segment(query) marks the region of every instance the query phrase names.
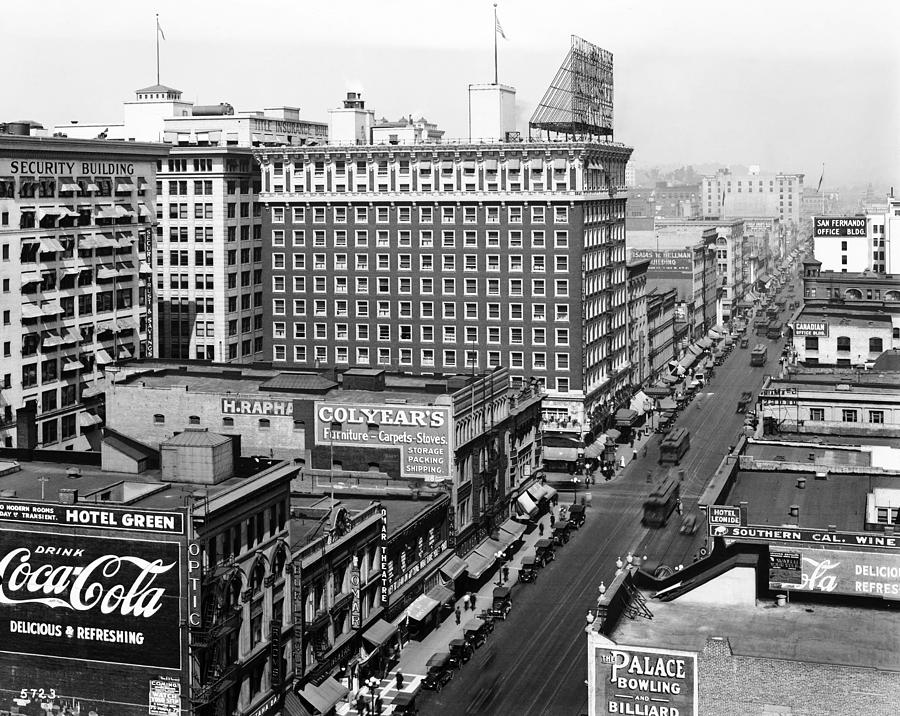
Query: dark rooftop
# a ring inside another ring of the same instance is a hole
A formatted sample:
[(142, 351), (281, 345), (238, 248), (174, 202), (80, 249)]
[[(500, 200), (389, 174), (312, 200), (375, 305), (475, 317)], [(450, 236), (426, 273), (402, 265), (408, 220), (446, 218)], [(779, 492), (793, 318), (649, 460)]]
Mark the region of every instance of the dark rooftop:
[[(777, 526), (796, 524), (796, 518), (790, 517), (789, 510), (792, 505), (799, 505), (799, 526), (816, 529), (826, 529), (833, 524), (840, 531), (864, 532), (867, 494), (875, 488), (898, 488), (897, 476), (873, 474), (829, 473), (826, 479), (818, 479), (814, 473), (801, 474), (796, 472), (750, 471), (741, 470), (738, 474), (726, 498), (719, 500), (720, 504), (735, 505), (743, 501), (748, 502), (748, 524)], [(806, 477), (805, 489), (798, 488), (798, 477)]]
[(303, 497), (292, 496), (291, 501), (292, 513), (299, 513), (303, 516), (293, 516), (291, 521), (292, 541), (296, 544), (305, 544), (309, 540), (325, 534), (324, 530), (329, 519), (332, 506), (338, 507), (342, 506), (352, 514), (362, 512), (378, 500), (387, 511), (388, 536), (394, 534), (406, 523), (433, 505), (433, 500), (393, 499), (381, 497), (377, 499), (336, 497), (332, 503), (331, 495)]
[(227, 436), (209, 432), (206, 428), (188, 427), (182, 432), (164, 441), (161, 445), (170, 446), (181, 446), (198, 447), (209, 446), (214, 447), (227, 443), (232, 439)]
[(873, 370), (878, 371), (900, 372), (900, 350), (894, 349), (884, 351), (874, 362)]
[(291, 392), (323, 392), (335, 387), (339, 384), (323, 376), (315, 373), (310, 374), (298, 373), (281, 373), (259, 385), (259, 390)]

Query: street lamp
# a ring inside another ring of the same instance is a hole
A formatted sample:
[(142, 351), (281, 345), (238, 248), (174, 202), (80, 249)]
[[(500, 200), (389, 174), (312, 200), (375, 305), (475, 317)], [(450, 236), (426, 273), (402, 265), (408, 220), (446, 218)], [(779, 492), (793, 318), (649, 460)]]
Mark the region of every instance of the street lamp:
[(497, 551), (494, 558), (500, 562), (500, 566), (498, 570), (498, 579), (497, 586), (502, 588), (503, 584), (502, 573), (504, 564), (505, 556), (503, 551)]
[(575, 475), (572, 479), (574, 491), (573, 489), (573, 505), (577, 503), (577, 487), (579, 482), (579, 478)]
[(371, 713), (376, 714), (376, 691), (380, 683), (378, 679), (373, 676), (371, 676), (366, 679), (365, 684), (370, 690), (371, 702)]
[(592, 630), (592, 626), (595, 618), (591, 610), (588, 610), (585, 619), (586, 621), (585, 632), (589, 634)]
[(45, 484), (51, 479), (45, 476), (41, 476), (37, 479), (41, 482), (41, 500), (43, 501), (45, 498)]

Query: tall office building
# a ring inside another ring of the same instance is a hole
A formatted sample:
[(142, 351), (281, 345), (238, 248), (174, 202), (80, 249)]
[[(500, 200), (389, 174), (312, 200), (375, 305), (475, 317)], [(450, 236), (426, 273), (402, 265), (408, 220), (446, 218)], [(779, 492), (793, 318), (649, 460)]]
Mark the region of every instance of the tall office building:
[(229, 103), (201, 106), (183, 100), (181, 91), (162, 84), (136, 90), (134, 101), (124, 103), (124, 124), (68, 124), (54, 128), (70, 136), (95, 136), (101, 129), (107, 137), (166, 142), (172, 148), (168, 160), (158, 162), (155, 247), (153, 267), (157, 318), (154, 356), (163, 358), (250, 362), (263, 359), (262, 263), (261, 208), (257, 200), (260, 185), (259, 171), (250, 149), (255, 146), (299, 145), (327, 139), (327, 124), (302, 120), (296, 107), (268, 108), (261, 112), (236, 112)]
[(262, 165), (264, 261), (272, 276), (264, 288), (266, 356), (277, 363), (299, 367), (371, 365), (418, 373), (452, 373), (508, 365), (514, 383), (539, 382), (547, 388), (544, 415), (585, 424), (585, 409), (610, 404), (615, 393), (627, 385), (629, 372), (626, 336), (625, 198), (616, 192), (624, 186), (624, 168), (632, 149), (619, 144), (582, 141), (527, 141), (514, 143), (355, 144), (254, 150)]
[(0, 443), (13, 448), (87, 449), (100, 443), (95, 428), (102, 418), (86, 410), (82, 401), (93, 379), (103, 375), (103, 367), (117, 360), (152, 354), (151, 271), (145, 260), (153, 226), (157, 162), (168, 154), (168, 146), (129, 142), (31, 137), (26, 126), (9, 125), (10, 134), (0, 134), (0, 296), (2, 359), (0, 391)]

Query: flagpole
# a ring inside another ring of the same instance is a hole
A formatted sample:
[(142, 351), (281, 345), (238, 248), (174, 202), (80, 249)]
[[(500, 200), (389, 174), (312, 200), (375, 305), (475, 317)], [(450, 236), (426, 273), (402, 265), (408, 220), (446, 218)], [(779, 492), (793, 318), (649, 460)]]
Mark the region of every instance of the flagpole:
[(160, 69), (159, 46), (159, 31), (158, 12), (156, 15), (156, 26), (155, 30), (156, 42), (156, 57), (157, 79), (157, 85), (161, 84), (160, 83)]
[(494, 28), (494, 66), (495, 72), (494, 85), (498, 85), (498, 61), (497, 38), (497, 3), (493, 3), (494, 13), (494, 21), (495, 19)]

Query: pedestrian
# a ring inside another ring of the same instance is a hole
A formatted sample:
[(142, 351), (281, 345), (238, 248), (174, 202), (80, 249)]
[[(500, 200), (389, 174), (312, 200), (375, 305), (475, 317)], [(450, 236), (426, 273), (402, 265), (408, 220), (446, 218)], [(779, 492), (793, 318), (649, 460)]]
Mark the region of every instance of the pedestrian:
[(555, 524), (555, 517), (551, 512), (550, 517), (550, 524), (551, 530), (554, 526)]
[(471, 595), (471, 607), (473, 611), (475, 610), (476, 598), (477, 594), (473, 593)]
[(396, 681), (397, 691), (402, 690), (404, 680), (402, 672), (398, 671), (396, 675)]
[(383, 704), (382, 698), (380, 695), (375, 697), (375, 713), (379, 716), (382, 714)]
[(356, 701), (356, 709), (360, 715), (364, 714), (366, 706), (365, 698), (363, 697), (362, 693), (358, 693)]
[(544, 533), (544, 526), (543, 522), (540, 522), (539, 525), (539, 536), (543, 537)]
[(633, 449), (633, 460), (637, 460), (638, 456), (638, 453), (636, 449)]
[(676, 508), (679, 515), (683, 515), (683, 504), (681, 498), (679, 497), (676, 502)]
[(470, 602), (470, 595), (471, 594), (467, 593), (463, 595), (463, 607), (466, 612), (469, 608)]
[(502, 568), (503, 580), (504, 582), (508, 581), (509, 577), (509, 567), (505, 565)]
[(455, 611), (455, 619), (456, 625), (460, 625), (461, 621), (461, 611), (459, 607), (460, 606), (456, 606)]

